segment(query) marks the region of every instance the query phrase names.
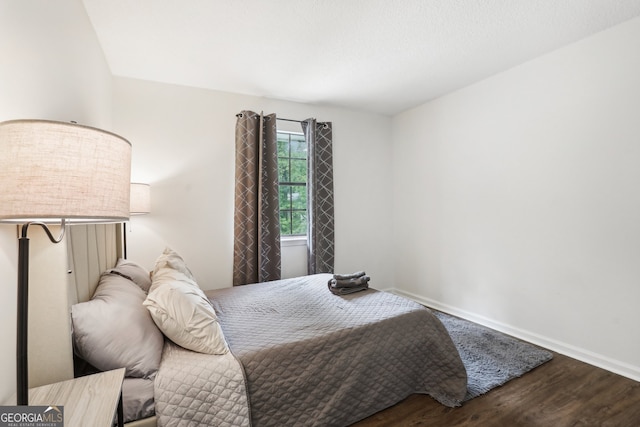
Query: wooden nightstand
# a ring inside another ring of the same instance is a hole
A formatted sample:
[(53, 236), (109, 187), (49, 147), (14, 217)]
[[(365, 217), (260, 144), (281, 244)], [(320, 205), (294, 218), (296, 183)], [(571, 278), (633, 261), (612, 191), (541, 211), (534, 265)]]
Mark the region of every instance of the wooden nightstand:
[(122, 427), (121, 393), (125, 370), (125, 368), (108, 371), (34, 388), (29, 390), (29, 405), (38, 406), (44, 406), (53, 405), (64, 406), (64, 427), (82, 427), (86, 426), (99, 427), (112, 427), (117, 408), (118, 410), (118, 423)]

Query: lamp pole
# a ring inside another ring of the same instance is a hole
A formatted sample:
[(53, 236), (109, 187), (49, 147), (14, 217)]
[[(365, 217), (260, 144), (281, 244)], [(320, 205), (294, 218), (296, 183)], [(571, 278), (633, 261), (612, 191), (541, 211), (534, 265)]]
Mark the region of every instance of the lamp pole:
[(17, 381), (17, 405), (28, 405), (28, 306), (29, 254), (29, 240), (26, 234), (28, 224), (22, 225), (22, 235), (19, 239), (18, 264), (17, 309), (17, 341), (16, 345), (17, 357), (16, 361)]
[(65, 219), (61, 219), (61, 225), (62, 229), (59, 237), (55, 238), (45, 223), (37, 222), (29, 222), (22, 225), (18, 251), (18, 273), (17, 296), (17, 326), (16, 349), (17, 397), (17, 405), (28, 405), (28, 392), (29, 388), (28, 375), (28, 312), (29, 300), (28, 296), (29, 280), (29, 238), (27, 237), (29, 224), (38, 225), (43, 228), (51, 242), (55, 244), (60, 243), (64, 237), (65, 229)]

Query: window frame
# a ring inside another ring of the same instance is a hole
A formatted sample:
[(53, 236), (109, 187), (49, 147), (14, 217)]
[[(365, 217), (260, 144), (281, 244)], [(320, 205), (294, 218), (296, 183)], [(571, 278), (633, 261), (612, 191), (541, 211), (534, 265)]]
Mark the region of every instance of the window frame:
[[(305, 154), (305, 158), (292, 156), (292, 135), (302, 137), (306, 145), (306, 139), (303, 133), (289, 130), (277, 129), (277, 144), (279, 145), (282, 135), (287, 135), (287, 152), (288, 156), (285, 157), (280, 155), (280, 147), (278, 146), (277, 154), (278, 156), (278, 189), (280, 194), (283, 187), (302, 187), (304, 192), (305, 205), (304, 209), (293, 207), (293, 200), (289, 197), (289, 207), (286, 209), (282, 209), (280, 195), (278, 205), (280, 214), (284, 211), (289, 213), (289, 217), (291, 221), (289, 232), (293, 232), (293, 218), (292, 214), (295, 212), (303, 212), (305, 217), (305, 223), (307, 226), (303, 234), (283, 234), (282, 224), (280, 227), (281, 237), (281, 242), (287, 242), (287, 246), (293, 246), (306, 243), (308, 228), (308, 202), (307, 198), (308, 158), (308, 152), (306, 146), (304, 150)], [(305, 161), (305, 182), (291, 180), (292, 165), (292, 161)], [(281, 159), (288, 161), (289, 181), (280, 181), (280, 169)]]

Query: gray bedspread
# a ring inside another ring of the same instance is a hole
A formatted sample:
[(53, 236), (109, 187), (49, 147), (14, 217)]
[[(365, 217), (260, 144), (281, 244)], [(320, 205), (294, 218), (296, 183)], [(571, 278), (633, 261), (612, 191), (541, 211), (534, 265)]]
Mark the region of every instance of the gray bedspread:
[(467, 380), (465, 369), (455, 347), (442, 323), (427, 309), (417, 303), (389, 293), (369, 290), (345, 296), (334, 295), (326, 289), (331, 275), (323, 274), (206, 292), (217, 313), (230, 348), (240, 361), (245, 372), (253, 426), (346, 426), (395, 404), (413, 393), (425, 393), (447, 406), (458, 406), (466, 394)]

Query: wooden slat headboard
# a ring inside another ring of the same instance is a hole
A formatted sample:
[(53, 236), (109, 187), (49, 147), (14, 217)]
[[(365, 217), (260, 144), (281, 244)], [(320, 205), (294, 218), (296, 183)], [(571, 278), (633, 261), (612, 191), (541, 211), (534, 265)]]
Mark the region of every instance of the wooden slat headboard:
[(122, 257), (123, 250), (122, 239), (122, 224), (92, 224), (90, 225), (73, 225), (68, 228), (68, 248), (70, 292), (70, 306), (76, 303), (87, 301), (91, 298), (97, 286), (100, 275), (106, 270), (115, 266), (118, 258)]

